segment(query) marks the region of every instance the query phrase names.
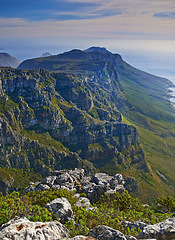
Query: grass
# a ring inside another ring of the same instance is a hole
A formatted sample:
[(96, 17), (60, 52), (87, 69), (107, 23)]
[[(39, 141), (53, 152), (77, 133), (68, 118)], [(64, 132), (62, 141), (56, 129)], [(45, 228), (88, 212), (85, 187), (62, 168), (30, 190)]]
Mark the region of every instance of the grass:
[(62, 143), (52, 138), (48, 132), (42, 133), (38, 133), (40, 134), (35, 133), (35, 131), (31, 130), (32, 131), (27, 130), (23, 130), (22, 133), (24, 135), (32, 140), (38, 140), (41, 145), (42, 143), (42, 145), (55, 148), (58, 151), (64, 151), (68, 153), (69, 155), (70, 151), (70, 150), (64, 146), (63, 145)]
[[(147, 181), (142, 172), (141, 176), (138, 177), (140, 184), (140, 192), (138, 192), (138, 196), (143, 199), (143, 197), (148, 200), (152, 199), (153, 200), (159, 196), (163, 196), (163, 195), (167, 196), (168, 194), (172, 195), (174, 194), (175, 178), (174, 179), (175, 166), (174, 162), (175, 156), (175, 151), (174, 153), (175, 145), (175, 138), (174, 140), (175, 132), (175, 124), (171, 123), (162, 122), (153, 120), (139, 113), (135, 112), (132, 117), (131, 115), (127, 118), (123, 118), (126, 123), (134, 125), (138, 129), (139, 133), (139, 141), (142, 145), (146, 156), (147, 166), (149, 167), (150, 173), (145, 176), (151, 180)], [(158, 172), (162, 174), (166, 178), (162, 178)], [(138, 175), (136, 172), (136, 176)]]

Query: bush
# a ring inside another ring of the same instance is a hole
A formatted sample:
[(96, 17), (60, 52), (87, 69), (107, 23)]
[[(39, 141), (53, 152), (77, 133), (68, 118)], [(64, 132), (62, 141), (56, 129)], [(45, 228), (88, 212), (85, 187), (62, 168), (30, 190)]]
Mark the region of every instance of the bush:
[(142, 206), (139, 200), (134, 198), (129, 195), (127, 191), (122, 194), (116, 193), (112, 195), (106, 194), (99, 199), (100, 200), (91, 206), (95, 208), (90, 211), (85, 210), (85, 208), (81, 207), (73, 207), (78, 198), (73, 198), (73, 194), (76, 192), (71, 192), (67, 190), (50, 190), (44, 191), (36, 191), (30, 192), (23, 196), (20, 196), (19, 192), (14, 192), (8, 195), (4, 196), (0, 193), (0, 226), (16, 216), (23, 217), (23, 216), (27, 217), (30, 221), (39, 221), (43, 222), (48, 221), (53, 221), (53, 215), (48, 209), (44, 208), (45, 204), (57, 198), (62, 197), (66, 197), (71, 204), (72, 208), (74, 212), (75, 225), (73, 221), (66, 222), (65, 225), (68, 229), (71, 237), (78, 235), (87, 235), (89, 230), (99, 225), (106, 225), (110, 227), (118, 230), (128, 235), (137, 236), (139, 232), (139, 229), (130, 229), (121, 223), (126, 220), (132, 222), (140, 220), (144, 222), (149, 222), (150, 224), (154, 224), (162, 221), (172, 216), (172, 212), (174, 211), (174, 198), (170, 197), (166, 198), (160, 198), (156, 201), (159, 203), (159, 208), (166, 210), (166, 213), (158, 212), (157, 208), (154, 209)]

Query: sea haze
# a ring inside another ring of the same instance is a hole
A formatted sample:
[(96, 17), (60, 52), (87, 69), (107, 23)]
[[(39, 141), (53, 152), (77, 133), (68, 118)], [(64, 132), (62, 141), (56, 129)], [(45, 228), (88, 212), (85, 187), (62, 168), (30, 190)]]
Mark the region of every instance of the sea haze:
[[(167, 78), (168, 79), (175, 85), (175, 58), (174, 54), (168, 54), (156, 53), (158, 54), (152, 53), (147, 54), (144, 52), (130, 52), (128, 53), (123, 53), (123, 57), (125, 61), (129, 63), (131, 65), (139, 69), (158, 76)], [(174, 104), (175, 102), (175, 88), (170, 88), (172, 97), (174, 98), (170, 98), (170, 99)]]

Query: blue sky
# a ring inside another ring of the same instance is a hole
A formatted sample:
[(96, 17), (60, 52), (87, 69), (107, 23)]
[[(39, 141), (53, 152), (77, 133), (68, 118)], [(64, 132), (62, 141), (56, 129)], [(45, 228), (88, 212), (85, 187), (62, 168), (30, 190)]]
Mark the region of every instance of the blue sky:
[(127, 57), (137, 52), (136, 56), (139, 52), (146, 55), (150, 54), (158, 56), (175, 56), (175, 0), (82, 0), (1, 0), (0, 13), (0, 51), (8, 52), (20, 60), (41, 56), (43, 52), (49, 51), (52, 54), (57, 54), (61, 52), (70, 50), (74, 48), (85, 49), (93, 45), (107, 47), (110, 51), (120, 53)]

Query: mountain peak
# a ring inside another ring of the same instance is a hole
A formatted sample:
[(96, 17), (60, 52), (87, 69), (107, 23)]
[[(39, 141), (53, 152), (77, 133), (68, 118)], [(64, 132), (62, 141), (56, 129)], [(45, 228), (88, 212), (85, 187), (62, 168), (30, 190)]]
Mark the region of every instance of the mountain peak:
[(56, 55), (59, 56), (75, 59), (82, 59), (87, 58), (87, 54), (85, 52), (78, 49), (74, 49), (68, 52), (66, 52), (60, 55), (61, 54)]
[(53, 55), (48, 52), (44, 52), (41, 57), (48, 57)]
[(83, 51), (86, 52), (99, 52), (108, 53), (112, 53), (109, 51), (104, 47), (96, 47), (94, 46), (89, 48)]

